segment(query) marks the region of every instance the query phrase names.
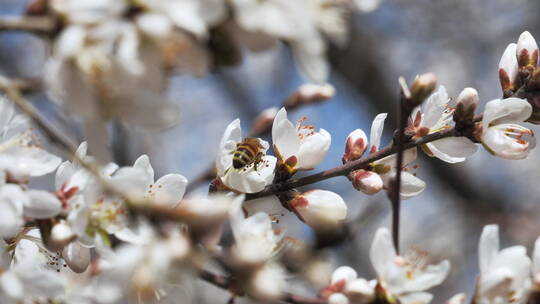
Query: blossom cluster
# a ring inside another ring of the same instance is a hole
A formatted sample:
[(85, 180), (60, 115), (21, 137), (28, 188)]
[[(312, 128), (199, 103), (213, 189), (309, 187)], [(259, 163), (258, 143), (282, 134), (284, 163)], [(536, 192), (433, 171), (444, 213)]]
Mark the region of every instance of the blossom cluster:
[[(277, 225), (282, 212), (290, 212), (318, 234), (338, 231), (347, 225), (347, 204), (337, 192), (313, 188), (302, 192), (296, 189), (333, 176), (346, 176), (354, 188), (368, 195), (399, 190), (392, 200), (409, 199), (423, 192), (427, 184), (409, 170), (418, 156), (418, 150), (447, 163), (461, 163), (483, 147), (489, 154), (509, 160), (524, 159), (535, 146), (534, 133), (521, 123), (538, 123), (540, 80), (537, 43), (528, 32), (523, 33), (516, 44), (509, 44), (498, 67), (504, 97), (486, 102), (482, 113), (476, 113), (481, 101), (475, 88), (464, 88), (454, 101), (433, 74), (420, 75), (409, 87), (401, 80), (401, 107), (407, 123), (387, 145), (382, 145), (386, 113), (377, 114), (372, 122), (369, 141), (364, 130), (354, 129), (345, 140), (341, 166), (294, 180), (298, 173), (314, 170), (326, 156), (333, 140), (330, 132), (306, 124), (307, 117), (292, 123), (287, 112), (291, 105), (264, 111), (260, 123), (270, 130), (271, 143), (260, 138), (243, 136), (239, 118), (226, 126), (215, 161), (216, 174), (206, 195), (187, 193), (188, 179), (174, 172), (157, 178), (147, 155), (140, 156), (131, 166), (121, 167), (107, 160), (106, 120), (115, 119), (149, 128), (163, 128), (176, 122), (178, 112), (164, 94), (165, 82), (173, 70), (203, 75), (217, 66), (237, 63), (243, 49), (261, 51), (283, 41), (290, 47), (298, 66), (312, 84), (302, 86), (290, 103), (330, 98), (335, 90), (327, 84), (328, 67), (324, 56), (327, 38), (339, 45), (347, 39), (345, 19), (353, 4), (363, 10), (373, 9), (379, 1), (279, 0), (148, 0), (116, 1), (50, 0), (50, 8), (58, 23), (53, 53), (47, 64), (46, 79), (50, 94), (59, 101), (67, 112), (80, 116), (87, 127), (88, 141), (80, 144), (72, 160), (63, 161), (45, 149), (27, 117), (17, 114), (9, 99), (0, 97), (0, 303), (152, 303), (189, 300), (191, 282), (199, 276), (229, 290), (233, 297), (246, 295), (262, 303), (283, 300), (290, 290), (288, 282), (292, 271), (309, 274), (317, 256), (309, 245), (288, 236), (287, 231)], [(372, 280), (361, 278), (351, 266), (338, 267), (316, 299), (332, 304), (367, 303), (428, 304), (434, 296), (427, 291), (443, 282), (450, 272), (450, 261), (428, 264), (427, 254), (417, 249), (401, 255), (394, 244), (400, 243), (385, 227), (375, 233), (369, 257), (377, 276)], [(531, 261), (522, 245), (499, 250), (498, 225), (485, 226), (479, 245), (480, 272), (473, 299), (477, 304), (525, 303), (540, 290), (540, 237), (536, 242)], [(35, 189), (32, 179), (54, 173), (54, 190)], [(278, 216), (254, 205), (253, 197), (262, 197), (258, 205), (281, 207)], [(219, 282), (207, 273), (209, 267), (227, 273)], [(465, 303), (465, 294), (458, 294), (447, 303)]]
[[(393, 246), (389, 231), (385, 228), (380, 228), (376, 233), (370, 251), (370, 259), (377, 275), (377, 279), (368, 281), (358, 276), (355, 270), (348, 266), (339, 267), (334, 271), (329, 285), (321, 292), (330, 304), (369, 303), (374, 303), (376, 299), (385, 303), (421, 304), (430, 303), (433, 297), (427, 290), (442, 283), (448, 275), (450, 270), (450, 262), (445, 260), (435, 265), (427, 265), (428, 258), (426, 253), (415, 249), (403, 255), (397, 255)], [(472, 302), (481, 304), (502, 303), (530, 303), (530, 299), (537, 293), (540, 286), (539, 270), (540, 262), (540, 237), (536, 240), (532, 256), (532, 260), (528, 257), (524, 246), (512, 246), (501, 250), (499, 244), (499, 229), (497, 225), (486, 225), (480, 237), (478, 252), (480, 270)], [(447, 304), (454, 304), (465, 303), (465, 294), (461, 293), (448, 300)]]
[(254, 0), (161, 0), (157, 1), (141, 0), (134, 1), (120, 0), (95, 1), (77, 0), (49, 0), (52, 11), (59, 21), (60, 32), (55, 37), (52, 55), (48, 61), (45, 76), (51, 96), (63, 105), (65, 111), (81, 118), (84, 123), (90, 145), (101, 159), (105, 159), (107, 140), (105, 122), (114, 119), (147, 129), (159, 129), (175, 123), (178, 115), (174, 105), (169, 101), (165, 93), (168, 78), (173, 72), (187, 73), (202, 77), (218, 67), (239, 64), (245, 49), (258, 52), (273, 48), (281, 42), (289, 46), (298, 67), (308, 82), (323, 84), (328, 80), (329, 68), (325, 55), (327, 46), (326, 39), (342, 47), (347, 41), (347, 18), (353, 10), (370, 11), (377, 7), (379, 0), (303, 0), (299, 1), (273, 0), (262, 1)]

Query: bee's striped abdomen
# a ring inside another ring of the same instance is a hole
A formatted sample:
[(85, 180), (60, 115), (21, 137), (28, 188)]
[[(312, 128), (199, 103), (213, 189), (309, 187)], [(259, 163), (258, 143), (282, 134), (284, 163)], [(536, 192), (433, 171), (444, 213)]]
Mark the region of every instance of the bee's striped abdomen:
[(243, 167), (249, 165), (255, 161), (257, 156), (259, 153), (258, 140), (254, 146), (254, 143), (246, 140), (238, 145), (236, 149), (233, 154), (233, 166), (236, 170)]

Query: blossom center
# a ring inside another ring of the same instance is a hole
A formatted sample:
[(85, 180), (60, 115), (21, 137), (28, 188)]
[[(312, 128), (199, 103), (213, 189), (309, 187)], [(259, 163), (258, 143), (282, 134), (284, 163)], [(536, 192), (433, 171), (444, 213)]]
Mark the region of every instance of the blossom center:
[(298, 138), (302, 141), (306, 138), (315, 134), (315, 127), (312, 125), (302, 125), (307, 119), (307, 117), (303, 117), (297, 121), (296, 130), (297, 128), (297, 134)]
[(405, 275), (408, 280), (413, 280), (416, 276), (417, 273), (422, 272), (426, 268), (427, 262), (427, 252), (421, 250), (416, 248), (414, 248), (406, 252), (404, 256), (397, 256), (394, 261), (398, 266), (402, 267), (405, 271)]

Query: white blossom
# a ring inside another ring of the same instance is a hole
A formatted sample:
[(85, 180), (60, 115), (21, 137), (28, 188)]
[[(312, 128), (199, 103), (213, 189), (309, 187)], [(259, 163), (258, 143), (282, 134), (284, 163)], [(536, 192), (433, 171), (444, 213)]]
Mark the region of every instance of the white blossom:
[(317, 166), (323, 159), (327, 153), (331, 142), (331, 135), (325, 130), (315, 131), (315, 127), (308, 125), (301, 125), (302, 120), (295, 125), (287, 119), (287, 113), (284, 107), (276, 115), (272, 128), (272, 140), (274, 145), (274, 149), (281, 161), (288, 165), (291, 172), (298, 170), (310, 170)]
[(241, 200), (234, 200), (230, 210), (230, 222), (235, 241), (235, 245), (233, 251), (237, 259), (243, 263), (253, 264), (264, 263), (273, 257), (277, 252), (282, 236), (272, 228), (272, 219), (267, 213), (260, 212), (245, 218), (242, 208), (243, 199)]
[(371, 303), (375, 297), (375, 287), (377, 283), (376, 280), (368, 281), (362, 278), (359, 278), (355, 270), (348, 266), (341, 266), (334, 271), (331, 278), (330, 284), (324, 289), (322, 293), (324, 296), (328, 296), (328, 303), (333, 304), (347, 303), (364, 304)]
[(376, 233), (370, 251), (370, 260), (377, 274), (378, 281), (387, 292), (396, 297), (404, 304), (413, 303), (418, 304), (431, 302), (432, 295), (424, 291), (442, 283), (449, 273), (450, 267), (450, 263), (446, 260), (436, 265), (426, 265), (425, 254), (416, 251), (404, 256), (397, 255), (388, 229), (384, 228), (379, 228)]
[(525, 303), (531, 287), (531, 261), (526, 252), (526, 248), (522, 246), (513, 246), (501, 250), (499, 247), (499, 231), (497, 225), (488, 225), (484, 227), (479, 243), (479, 255), (480, 275), (478, 281), (475, 298), (476, 302), (480, 304), (503, 303)]
[(105, 123), (110, 119), (119, 119), (126, 123), (149, 129), (157, 129), (169, 126), (175, 123), (177, 118), (177, 111), (164, 95), (165, 72), (161, 67), (160, 50), (147, 40), (141, 39), (135, 25), (119, 19), (111, 19), (91, 27), (79, 25), (70, 25), (62, 31), (55, 44), (53, 56), (49, 60), (47, 64), (46, 80), (50, 93), (54, 99), (64, 106), (64, 110), (69, 114), (76, 115), (83, 119), (89, 144), (95, 155), (103, 159), (107, 158), (107, 132)]
[(532, 131), (516, 123), (525, 121), (529, 118), (532, 112), (532, 107), (527, 101), (522, 99), (512, 97), (505, 99), (498, 99), (490, 101), (486, 104), (482, 122), (483, 129), (482, 130), (481, 139), (484, 146), (489, 152), (497, 156), (508, 159), (522, 159), (527, 157), (530, 151), (535, 145), (535, 139)]
[(233, 167), (233, 155), (240, 143), (242, 143), (242, 136), (240, 124), (240, 120), (236, 119), (227, 127), (221, 140), (219, 148), (218, 156), (216, 161), (217, 173), (222, 182), (228, 187), (239, 192), (248, 193), (258, 192), (264, 189), (264, 187), (272, 182), (274, 177), (274, 170), (277, 160), (274, 156), (265, 155), (270, 145), (265, 141), (257, 138), (263, 154), (261, 159), (243, 167), (237, 169)]
[(251, 296), (262, 301), (276, 301), (280, 299), (287, 286), (285, 269), (279, 264), (270, 262), (272, 263), (267, 263), (261, 268), (257, 269), (250, 279), (248, 288)]
[[(182, 234), (174, 234), (162, 239), (157, 239), (155, 235), (148, 244), (143, 246), (131, 245), (124, 245), (114, 252), (105, 265), (98, 279), (99, 285), (105, 287), (96, 291), (96, 297), (101, 300), (105, 298), (111, 303), (121, 303), (128, 298), (135, 298), (147, 303), (156, 303), (160, 300), (168, 297), (175, 298), (175, 293), (182, 289), (180, 284), (191, 275), (189, 268), (175, 266), (175, 262), (181, 262), (187, 257), (191, 250), (189, 241)], [(185, 298), (185, 294), (176, 299)]]
[[(396, 154), (393, 154), (373, 162), (366, 169), (362, 169), (352, 172), (350, 177), (355, 188), (371, 196), (384, 188), (389, 190), (390, 184), (396, 173)], [(419, 194), (425, 189), (425, 182), (408, 172), (401, 172), (402, 181), (401, 190), (401, 195), (402, 199), (407, 199)], [(370, 140), (368, 152), (370, 154), (377, 152), (380, 147), (381, 138), (384, 127), (384, 122), (387, 116), (386, 112), (376, 115), (372, 123), (370, 134)], [(351, 141), (349, 146), (349, 140), (346, 144), (346, 151), (344, 157), (344, 161), (353, 155), (352, 159), (358, 158), (363, 155), (368, 142), (364, 143), (365, 137), (364, 132), (359, 133), (359, 129), (354, 131), (349, 135), (351, 139), (355, 139), (355, 142)], [(404, 151), (404, 156), (403, 167), (405, 167), (410, 163), (416, 159), (417, 155), (416, 147)], [(350, 151), (358, 147), (359, 152), (354, 155)]]
[(231, 0), (237, 24), (247, 33), (235, 32), (236, 35), (247, 36), (251, 33), (262, 33), (268, 36), (260, 35), (255, 39), (248, 39), (242, 36), (241, 40), (249, 43), (248, 47), (257, 48), (253, 45), (271, 45), (271, 43), (261, 43), (261, 40), (284, 40), (290, 44), (296, 62), (305, 76), (313, 82), (318, 83), (324, 83), (328, 77), (329, 67), (325, 59), (326, 45), (323, 37), (323, 33), (339, 44), (346, 43), (347, 30), (343, 3), (332, 3), (322, 0), (302, 0), (298, 1), (276, 0), (263, 1), (251, 0)]
[[(430, 95), (428, 99), (412, 113), (413, 125), (416, 132), (415, 137), (422, 137), (429, 134), (442, 131), (448, 128), (452, 127), (454, 110), (448, 107), (448, 103), (450, 100), (444, 86), (440, 86), (437, 91)], [(464, 161), (469, 156), (473, 154), (477, 151), (477, 146), (467, 138), (461, 137), (450, 137), (441, 139), (428, 143), (423, 146), (424, 151), (430, 156), (434, 156), (448, 163), (455, 163)]]
[(37, 143), (28, 119), (22, 115), (16, 114), (13, 104), (3, 96), (0, 96), (0, 169), (5, 178), (20, 182), (25, 182), (30, 177), (42, 176), (55, 170), (61, 162), (60, 158), (51, 154), (46, 151)]
[(532, 263), (533, 269), (532, 267), (533, 283), (535, 284), (535, 288), (536, 288), (540, 287), (540, 237), (538, 237), (535, 242), (533, 251), (532, 256)]
[[(388, 190), (391, 189), (391, 184), (395, 177), (398, 169), (396, 167), (396, 161), (397, 155), (393, 154), (377, 161), (373, 162), (373, 171), (378, 173), (383, 182), (384, 188)], [(401, 171), (401, 184), (400, 195), (402, 199), (409, 199), (423, 192), (426, 186), (425, 182), (409, 172)], [(405, 167), (417, 158), (417, 148), (411, 148), (403, 152), (403, 167)]]
[(0, 237), (9, 237), (14, 236), (24, 223), (23, 216), (24, 204), (29, 202), (29, 198), (18, 185), (9, 184), (0, 186)]

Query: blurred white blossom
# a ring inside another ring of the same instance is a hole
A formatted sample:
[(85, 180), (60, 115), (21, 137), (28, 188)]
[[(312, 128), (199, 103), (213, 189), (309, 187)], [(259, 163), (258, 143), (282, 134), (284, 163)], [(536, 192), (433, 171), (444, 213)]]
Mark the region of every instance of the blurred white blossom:
[(513, 246), (501, 250), (499, 246), (499, 230), (497, 225), (488, 225), (484, 227), (479, 243), (479, 256), (480, 274), (476, 290), (475, 302), (480, 304), (503, 303), (525, 303), (529, 292), (531, 288), (531, 261), (526, 252), (526, 248), (522, 246)]

